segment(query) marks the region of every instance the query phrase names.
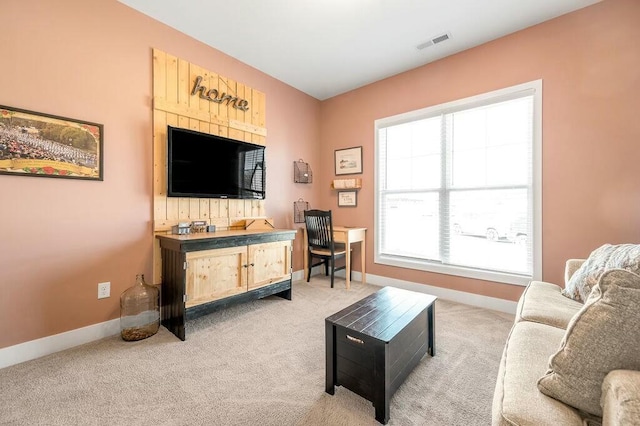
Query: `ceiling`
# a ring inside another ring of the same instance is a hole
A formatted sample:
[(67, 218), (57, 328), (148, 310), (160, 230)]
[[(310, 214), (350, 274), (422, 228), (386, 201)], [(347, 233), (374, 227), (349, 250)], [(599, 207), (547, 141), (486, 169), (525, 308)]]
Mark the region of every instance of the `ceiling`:
[[(129, 6), (320, 100), (325, 99), (448, 56), (564, 14), (596, 3), (601, 0), (293, 0), (118, 0)], [(447, 33), (450, 39), (421, 49), (416, 46)]]

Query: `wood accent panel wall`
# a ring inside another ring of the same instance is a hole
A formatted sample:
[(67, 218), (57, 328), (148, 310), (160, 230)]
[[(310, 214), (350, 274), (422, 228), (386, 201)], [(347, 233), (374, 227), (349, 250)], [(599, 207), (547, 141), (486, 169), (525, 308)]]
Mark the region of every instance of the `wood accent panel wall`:
[[(196, 198), (181, 198), (167, 197), (167, 125), (213, 134), (262, 145), (266, 145), (266, 103), (265, 94), (242, 84), (157, 49), (153, 49), (153, 150), (154, 156), (153, 183), (154, 199), (153, 204), (154, 234), (165, 233), (179, 222), (189, 222), (195, 220), (204, 220), (221, 228), (243, 226), (246, 218), (265, 217), (264, 200), (231, 200)], [(197, 76), (202, 76), (201, 86), (248, 101), (249, 110), (244, 111), (227, 102), (217, 103), (200, 97), (198, 93), (191, 95)], [(154, 238), (154, 262), (153, 283), (161, 283), (161, 256), (159, 242)]]

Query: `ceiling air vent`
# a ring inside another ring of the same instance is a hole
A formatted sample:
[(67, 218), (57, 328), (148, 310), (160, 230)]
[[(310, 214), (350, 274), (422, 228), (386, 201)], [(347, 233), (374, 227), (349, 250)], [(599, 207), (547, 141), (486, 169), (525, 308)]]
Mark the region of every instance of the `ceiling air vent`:
[(451, 38), (450, 34), (446, 33), (441, 35), (434, 37), (428, 41), (421, 44), (417, 46), (417, 50), (421, 50), (425, 48), (445, 41)]

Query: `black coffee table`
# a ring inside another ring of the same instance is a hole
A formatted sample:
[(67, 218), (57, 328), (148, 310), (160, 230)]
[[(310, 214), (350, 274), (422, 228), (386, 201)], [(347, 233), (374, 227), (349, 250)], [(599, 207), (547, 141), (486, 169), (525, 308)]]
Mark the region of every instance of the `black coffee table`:
[(375, 419), (381, 423), (386, 424), (390, 418), (389, 407), (390, 398), (425, 354), (435, 355), (435, 302), (437, 297), (421, 293), (389, 287), (385, 287), (380, 290), (355, 303), (326, 319), (326, 392), (333, 395), (337, 384), (345, 387), (372, 402), (375, 408)]

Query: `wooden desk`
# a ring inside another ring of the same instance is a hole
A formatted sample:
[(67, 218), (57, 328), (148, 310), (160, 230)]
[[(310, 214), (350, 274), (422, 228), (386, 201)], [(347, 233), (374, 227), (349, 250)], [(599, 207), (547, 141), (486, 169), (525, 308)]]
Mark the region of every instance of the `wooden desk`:
[[(350, 248), (352, 243), (360, 242), (361, 252), (361, 260), (362, 282), (366, 284), (366, 279), (365, 264), (366, 260), (365, 251), (365, 246), (366, 228), (354, 227), (334, 226), (333, 231), (334, 242), (344, 243), (346, 248), (346, 288), (350, 289), (351, 256), (351, 252)], [(306, 227), (302, 229), (304, 230), (303, 246), (303, 262), (305, 274), (305, 279), (308, 279), (308, 245), (306, 231)]]

